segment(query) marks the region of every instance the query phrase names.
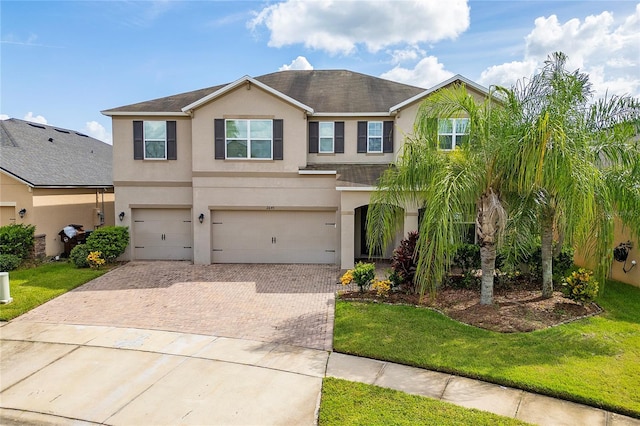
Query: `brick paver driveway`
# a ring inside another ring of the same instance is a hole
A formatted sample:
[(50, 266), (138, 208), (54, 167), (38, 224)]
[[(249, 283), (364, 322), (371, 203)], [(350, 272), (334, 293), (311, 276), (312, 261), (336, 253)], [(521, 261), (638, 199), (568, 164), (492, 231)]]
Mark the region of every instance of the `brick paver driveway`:
[(19, 317), (16, 321), (29, 321), (154, 329), (239, 338), (286, 344), (331, 351), (335, 292), (339, 287), (338, 281), (339, 269), (331, 265), (193, 265), (187, 262), (137, 262), (128, 263)]

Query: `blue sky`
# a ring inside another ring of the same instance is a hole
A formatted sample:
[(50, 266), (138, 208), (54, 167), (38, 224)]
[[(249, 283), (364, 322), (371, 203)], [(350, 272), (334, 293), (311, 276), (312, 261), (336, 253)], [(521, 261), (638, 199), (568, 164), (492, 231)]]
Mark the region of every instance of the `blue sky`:
[(284, 69), (346, 69), (428, 88), (458, 73), (485, 86), (493, 84), (509, 85), (535, 72), (549, 53), (560, 49), (569, 55), (569, 66), (589, 73), (598, 97), (607, 93), (640, 95), (640, 3), (636, 1), (477, 1), (473, 0), (379, 1), (229, 1), (1, 1), (0, 6), (0, 117), (26, 119), (84, 132), (107, 142), (111, 142), (111, 120), (101, 114), (101, 110), (234, 81), (245, 75), (256, 76)]

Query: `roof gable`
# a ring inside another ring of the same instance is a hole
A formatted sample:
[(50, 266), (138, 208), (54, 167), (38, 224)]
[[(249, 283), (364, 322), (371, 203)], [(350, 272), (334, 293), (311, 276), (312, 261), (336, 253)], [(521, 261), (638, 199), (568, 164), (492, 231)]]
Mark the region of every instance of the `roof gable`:
[(0, 120), (0, 169), (12, 176), (34, 187), (112, 187), (112, 146), (76, 131), (16, 119)]
[(440, 89), (458, 82), (472, 88), (488, 97), (490, 94), (490, 90), (470, 80), (459, 74), (458, 74), (422, 92), (391, 107), (390, 112), (397, 111), (407, 106), (420, 101), (436, 91)]
[(259, 81), (248, 76), (245, 76), (229, 84), (202, 98), (182, 108), (182, 111), (187, 113), (217, 98), (218, 97), (230, 92), (239, 87), (245, 84), (253, 84), (271, 94), (306, 111), (312, 115), (314, 109), (271, 87)]

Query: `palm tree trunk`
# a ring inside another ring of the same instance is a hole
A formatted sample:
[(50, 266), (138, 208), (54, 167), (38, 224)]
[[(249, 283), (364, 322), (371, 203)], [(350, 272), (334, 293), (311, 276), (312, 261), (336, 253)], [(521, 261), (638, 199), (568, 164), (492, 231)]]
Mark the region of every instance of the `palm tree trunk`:
[(481, 246), (480, 250), (482, 274), (481, 281), (481, 288), (480, 305), (489, 305), (493, 303), (493, 292), (494, 278), (496, 254), (496, 246), (492, 243), (488, 243)]
[(542, 221), (541, 238), (542, 287), (542, 298), (551, 298), (553, 295), (553, 271), (552, 267), (553, 259), (553, 216), (552, 212), (547, 211), (543, 213)]
[(502, 222), (500, 218), (503, 212), (500, 200), (491, 187), (480, 198), (477, 205), (476, 230), (480, 247), (481, 264), (482, 272), (480, 305), (489, 305), (493, 303), (493, 291), (495, 267), (496, 255), (496, 237)]

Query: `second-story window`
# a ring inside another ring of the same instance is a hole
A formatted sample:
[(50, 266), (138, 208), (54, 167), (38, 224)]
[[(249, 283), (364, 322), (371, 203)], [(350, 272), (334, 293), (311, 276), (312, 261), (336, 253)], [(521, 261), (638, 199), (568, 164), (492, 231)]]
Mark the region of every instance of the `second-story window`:
[(469, 136), (469, 118), (450, 118), (446, 119), (438, 119), (438, 137), (440, 150), (453, 150), (455, 147), (468, 142)]
[(272, 120), (256, 120), (234, 119), (229, 119), (225, 121), (226, 128), (225, 133), (226, 158), (231, 159), (272, 159), (273, 129), (273, 124)]
[(167, 159), (167, 140), (166, 121), (144, 121), (144, 159)]
[(367, 152), (372, 153), (382, 153), (383, 151), (382, 143), (383, 127), (383, 123), (376, 121), (368, 121), (367, 142)]
[(319, 153), (334, 153), (334, 122), (319, 122)]

